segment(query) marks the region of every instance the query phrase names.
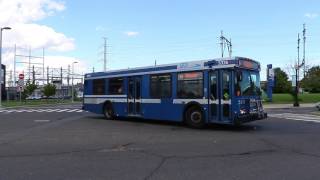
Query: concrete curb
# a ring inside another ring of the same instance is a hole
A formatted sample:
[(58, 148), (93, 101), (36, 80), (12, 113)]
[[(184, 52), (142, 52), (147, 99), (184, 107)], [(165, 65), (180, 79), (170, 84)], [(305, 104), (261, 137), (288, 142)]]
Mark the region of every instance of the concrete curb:
[(300, 106), (298, 107), (294, 107), (293, 104), (265, 104), (262, 106), (266, 109), (276, 109), (291, 108), (309, 108), (316, 107), (316, 103), (308, 103), (304, 104), (300, 104)]

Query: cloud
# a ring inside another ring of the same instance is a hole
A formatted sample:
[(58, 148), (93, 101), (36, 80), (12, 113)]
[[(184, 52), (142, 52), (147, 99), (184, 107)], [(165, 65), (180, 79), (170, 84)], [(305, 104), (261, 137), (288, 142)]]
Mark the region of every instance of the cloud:
[(48, 16), (52, 15), (56, 12), (63, 11), (65, 8), (64, 3), (53, 0), (1, 0), (0, 3), (0, 10), (1, 14), (0, 19), (0, 24), (6, 24), (8, 25), (14, 23), (27, 23), (37, 21), (43, 19)]
[(318, 17), (320, 15), (316, 13), (306, 13), (304, 16), (310, 19), (314, 19)]
[(27, 46), (33, 49), (41, 49), (43, 48), (55, 51), (69, 51), (74, 49), (75, 47), (73, 38), (70, 38), (65, 35), (61, 33), (57, 32), (51, 27), (37, 24), (35, 22), (45, 18), (57, 12), (63, 11), (65, 7), (64, 3), (54, 0), (12, 0), (8, 1), (0, 1), (0, 10), (1, 14), (0, 19), (0, 27), (7, 26), (13, 27), (11, 31), (6, 31), (3, 39), (3, 43), (4, 47), (9, 46), (16, 44), (19, 46)]
[(125, 35), (129, 37), (132, 37), (140, 35), (139, 34), (139, 32), (132, 31), (128, 31), (123, 33), (125, 34)]
[(34, 50), (36, 50), (44, 48), (48, 50), (63, 52), (73, 50), (75, 49), (74, 40), (73, 38), (67, 38), (64, 34), (56, 32), (55, 30), (50, 27), (42, 25), (34, 24), (15, 24), (11, 26), (12, 30), (6, 32), (4, 36), (4, 47), (8, 46), (11, 47), (14, 42), (17, 46), (22, 47), (29, 47)]
[[(70, 51), (75, 49), (75, 40), (71, 37), (69, 37), (62, 33), (57, 31), (49, 26), (37, 24), (37, 22), (64, 10), (66, 9), (64, 2), (57, 0), (0, 0), (0, 10), (1, 14), (0, 19), (0, 27), (8, 26), (12, 28), (11, 30), (7, 30), (3, 32), (3, 63), (8, 66), (8, 70), (13, 70), (14, 48), (15, 43), (18, 48), (31, 48), (32, 52), (41, 52), (42, 48), (45, 48), (46, 52), (50, 51), (59, 52), (63, 52)], [(64, 57), (60, 56), (55, 58), (46, 58), (45, 66), (53, 66), (56, 64), (59, 66), (64, 66), (72, 61), (72, 57)], [(83, 63), (79, 63), (79, 67), (83, 65)], [(22, 54), (27, 55), (27, 51)], [(77, 68), (81, 70), (85, 68)], [(26, 68), (22, 66), (21, 68)]]
[(65, 10), (66, 6), (65, 8), (64, 2), (49, 1), (47, 1), (47, 8), (50, 10), (57, 11), (61, 11)]

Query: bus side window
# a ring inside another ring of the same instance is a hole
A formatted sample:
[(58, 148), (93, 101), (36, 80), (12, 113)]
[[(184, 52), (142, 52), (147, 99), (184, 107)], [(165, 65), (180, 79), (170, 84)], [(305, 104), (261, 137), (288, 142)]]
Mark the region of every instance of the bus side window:
[(197, 98), (202, 98), (204, 89), (203, 86), (203, 72), (195, 71), (197, 72), (187, 72), (179, 73), (178, 75), (178, 79), (177, 96), (180, 98), (190, 98), (188, 99)]
[(92, 85), (93, 89), (93, 95), (104, 95), (105, 93), (105, 79), (94, 79), (93, 82), (93, 87)]
[(123, 78), (113, 78), (109, 79), (109, 85), (108, 90), (109, 88), (109, 94), (113, 95), (114, 94), (123, 94)]
[(160, 74), (156, 75), (151, 75), (150, 78), (150, 97), (153, 98), (171, 98), (171, 91), (172, 87), (171, 82), (171, 74)]

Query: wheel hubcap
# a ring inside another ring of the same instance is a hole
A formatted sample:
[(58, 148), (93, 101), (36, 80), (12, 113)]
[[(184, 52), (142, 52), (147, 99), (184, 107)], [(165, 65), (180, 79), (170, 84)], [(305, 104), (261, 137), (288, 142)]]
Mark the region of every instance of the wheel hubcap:
[(108, 118), (112, 117), (111, 116), (111, 114), (110, 110), (106, 110), (105, 112), (105, 116)]
[(191, 115), (191, 121), (196, 122), (194, 123), (198, 123), (201, 122), (202, 116), (200, 112), (192, 112)]

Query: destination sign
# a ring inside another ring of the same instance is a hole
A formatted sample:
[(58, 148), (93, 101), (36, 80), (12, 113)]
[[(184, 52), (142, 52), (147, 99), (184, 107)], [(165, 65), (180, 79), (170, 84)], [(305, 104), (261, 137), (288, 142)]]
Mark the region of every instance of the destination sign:
[(239, 62), (239, 66), (244, 68), (253, 69), (260, 69), (260, 64), (254, 61), (247, 59), (240, 59)]
[(216, 66), (233, 65), (243, 68), (252, 69), (260, 69), (260, 65), (259, 63), (254, 61), (250, 59), (244, 58), (237, 58), (235, 59), (217, 60), (212, 60), (205, 63), (205, 66), (210, 66), (208, 67)]

